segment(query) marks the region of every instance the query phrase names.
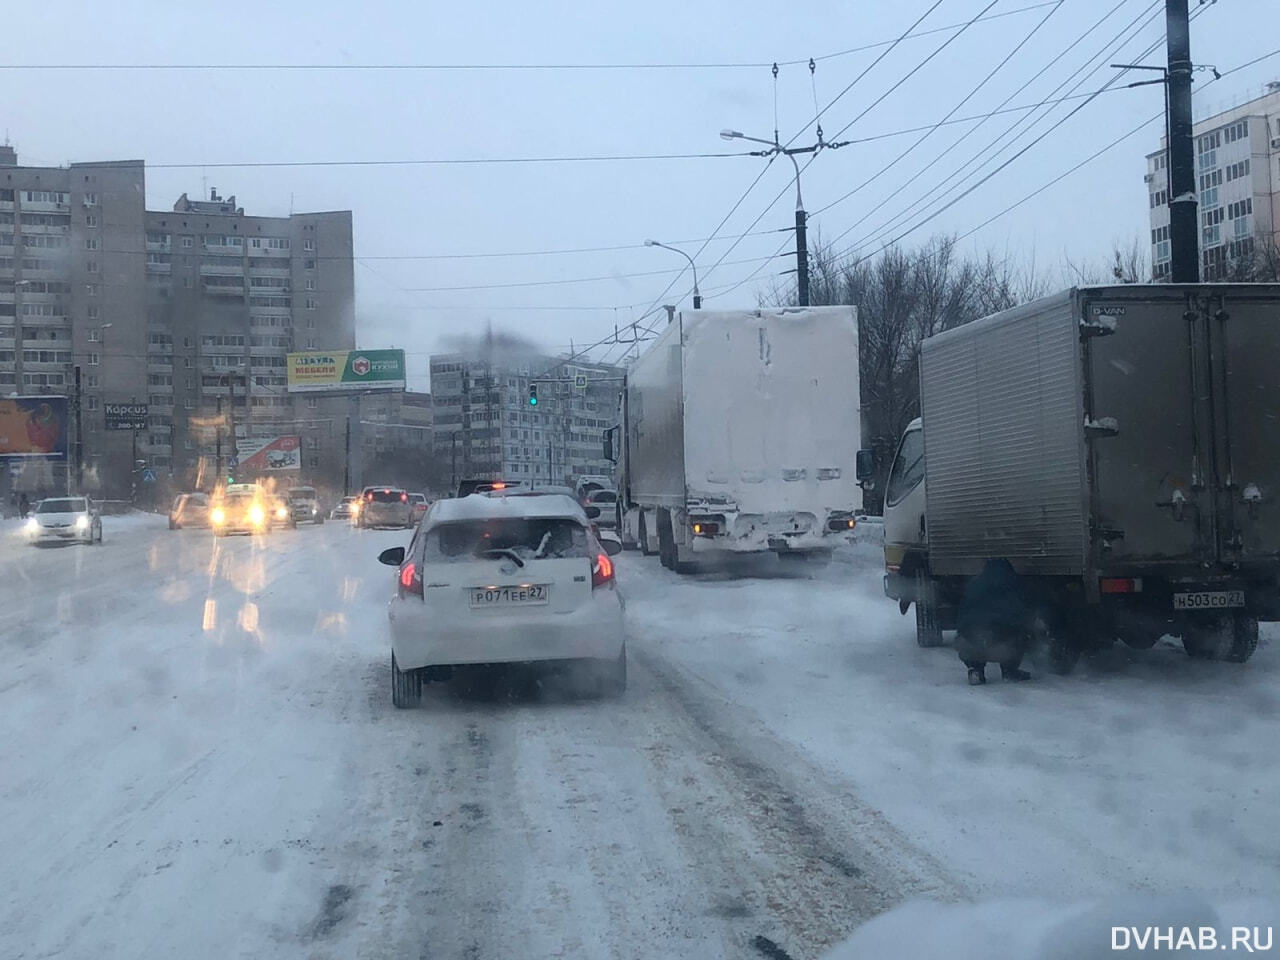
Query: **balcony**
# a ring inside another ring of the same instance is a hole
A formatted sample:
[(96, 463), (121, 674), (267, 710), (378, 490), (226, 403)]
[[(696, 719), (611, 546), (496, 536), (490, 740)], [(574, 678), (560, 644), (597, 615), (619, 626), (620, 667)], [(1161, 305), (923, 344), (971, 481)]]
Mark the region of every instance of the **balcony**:
[(244, 275), (243, 264), (239, 261), (228, 261), (227, 263), (211, 264), (201, 264), (200, 269), (200, 277), (228, 277), (242, 279)]

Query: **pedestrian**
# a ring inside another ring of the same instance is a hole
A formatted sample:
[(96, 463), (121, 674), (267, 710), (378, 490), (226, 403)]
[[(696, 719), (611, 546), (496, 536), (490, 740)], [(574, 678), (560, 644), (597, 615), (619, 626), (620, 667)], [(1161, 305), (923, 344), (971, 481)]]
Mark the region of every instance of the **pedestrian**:
[(28, 515), (30, 507), (29, 501), (26, 493), (24, 492), (20, 495), (18, 504), (19, 508), (20, 517), (25, 520)]
[(1019, 667), (1030, 642), (1030, 611), (1021, 593), (1018, 576), (1007, 559), (988, 560), (981, 573), (966, 586), (958, 614), (956, 648), (960, 658), (968, 670), (969, 685), (980, 685), (986, 683), (985, 666), (988, 662), (1000, 663), (1003, 680), (1016, 682), (1030, 679), (1031, 674)]

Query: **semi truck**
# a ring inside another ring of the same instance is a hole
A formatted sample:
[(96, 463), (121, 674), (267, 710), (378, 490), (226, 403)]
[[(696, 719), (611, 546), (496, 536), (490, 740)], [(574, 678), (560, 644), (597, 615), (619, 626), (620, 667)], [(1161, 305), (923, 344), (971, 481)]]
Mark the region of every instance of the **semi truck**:
[(863, 495), (855, 474), (860, 432), (857, 316), (851, 305), (730, 311), (680, 311), (628, 371), (620, 402), (619, 423), (604, 433), (605, 458), (616, 462), (619, 491), (615, 520), (623, 543), (660, 556), (663, 565), (679, 572), (737, 555), (773, 552), (790, 558), (824, 558), (852, 533)]
[(1258, 646), (1258, 622), (1280, 620), (1280, 284), (1162, 284), (1079, 287), (925, 338), (920, 347), (920, 418), (908, 426), (897, 447), (884, 494), (885, 591), (905, 613), (914, 605), (918, 645), (938, 646), (945, 630), (954, 629), (965, 585), (992, 560), (1012, 563), (1029, 613), (1028, 630), (1054, 670), (1065, 673), (1089, 647), (1118, 640), (1140, 650), (1174, 635), (1191, 657), (1244, 662)]

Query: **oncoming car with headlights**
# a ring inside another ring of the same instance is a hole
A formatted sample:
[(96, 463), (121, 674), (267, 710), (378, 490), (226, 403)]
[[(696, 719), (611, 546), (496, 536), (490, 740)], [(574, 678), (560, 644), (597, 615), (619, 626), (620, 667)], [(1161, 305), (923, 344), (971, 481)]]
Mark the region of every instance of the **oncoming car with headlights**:
[(251, 534), (265, 532), (268, 524), (268, 505), (265, 500), (251, 493), (243, 492), (229, 493), (215, 501), (210, 511), (210, 521), (215, 535), (224, 536), (235, 533)]
[(102, 543), (102, 522), (99, 512), (91, 500), (85, 497), (46, 498), (39, 502), (25, 523), (24, 533), (30, 543), (36, 544), (58, 542)]
[(578, 661), (605, 692), (620, 696), (626, 685), (626, 657), (621, 600), (617, 591), (612, 556), (617, 550), (598, 541), (582, 508), (568, 496), (506, 497), (475, 496), (437, 501), (408, 546), (387, 549), (378, 556), (381, 562), (399, 567), (396, 594), (389, 607), (392, 654), (392, 700), (397, 707), (411, 706), (419, 699), (424, 680), (448, 678), (454, 666)]

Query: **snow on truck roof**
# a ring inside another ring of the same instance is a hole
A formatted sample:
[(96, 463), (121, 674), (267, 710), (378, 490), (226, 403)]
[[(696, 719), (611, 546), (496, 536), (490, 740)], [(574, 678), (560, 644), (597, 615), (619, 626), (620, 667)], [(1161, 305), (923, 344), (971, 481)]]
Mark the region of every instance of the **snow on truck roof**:
[(586, 514), (574, 499), (566, 495), (552, 494), (541, 496), (518, 496), (508, 497), (473, 494), (466, 497), (444, 499), (436, 501), (429, 515), (428, 525), (432, 526), (447, 523), (478, 520), (531, 518), (538, 519), (569, 518), (585, 522)]

